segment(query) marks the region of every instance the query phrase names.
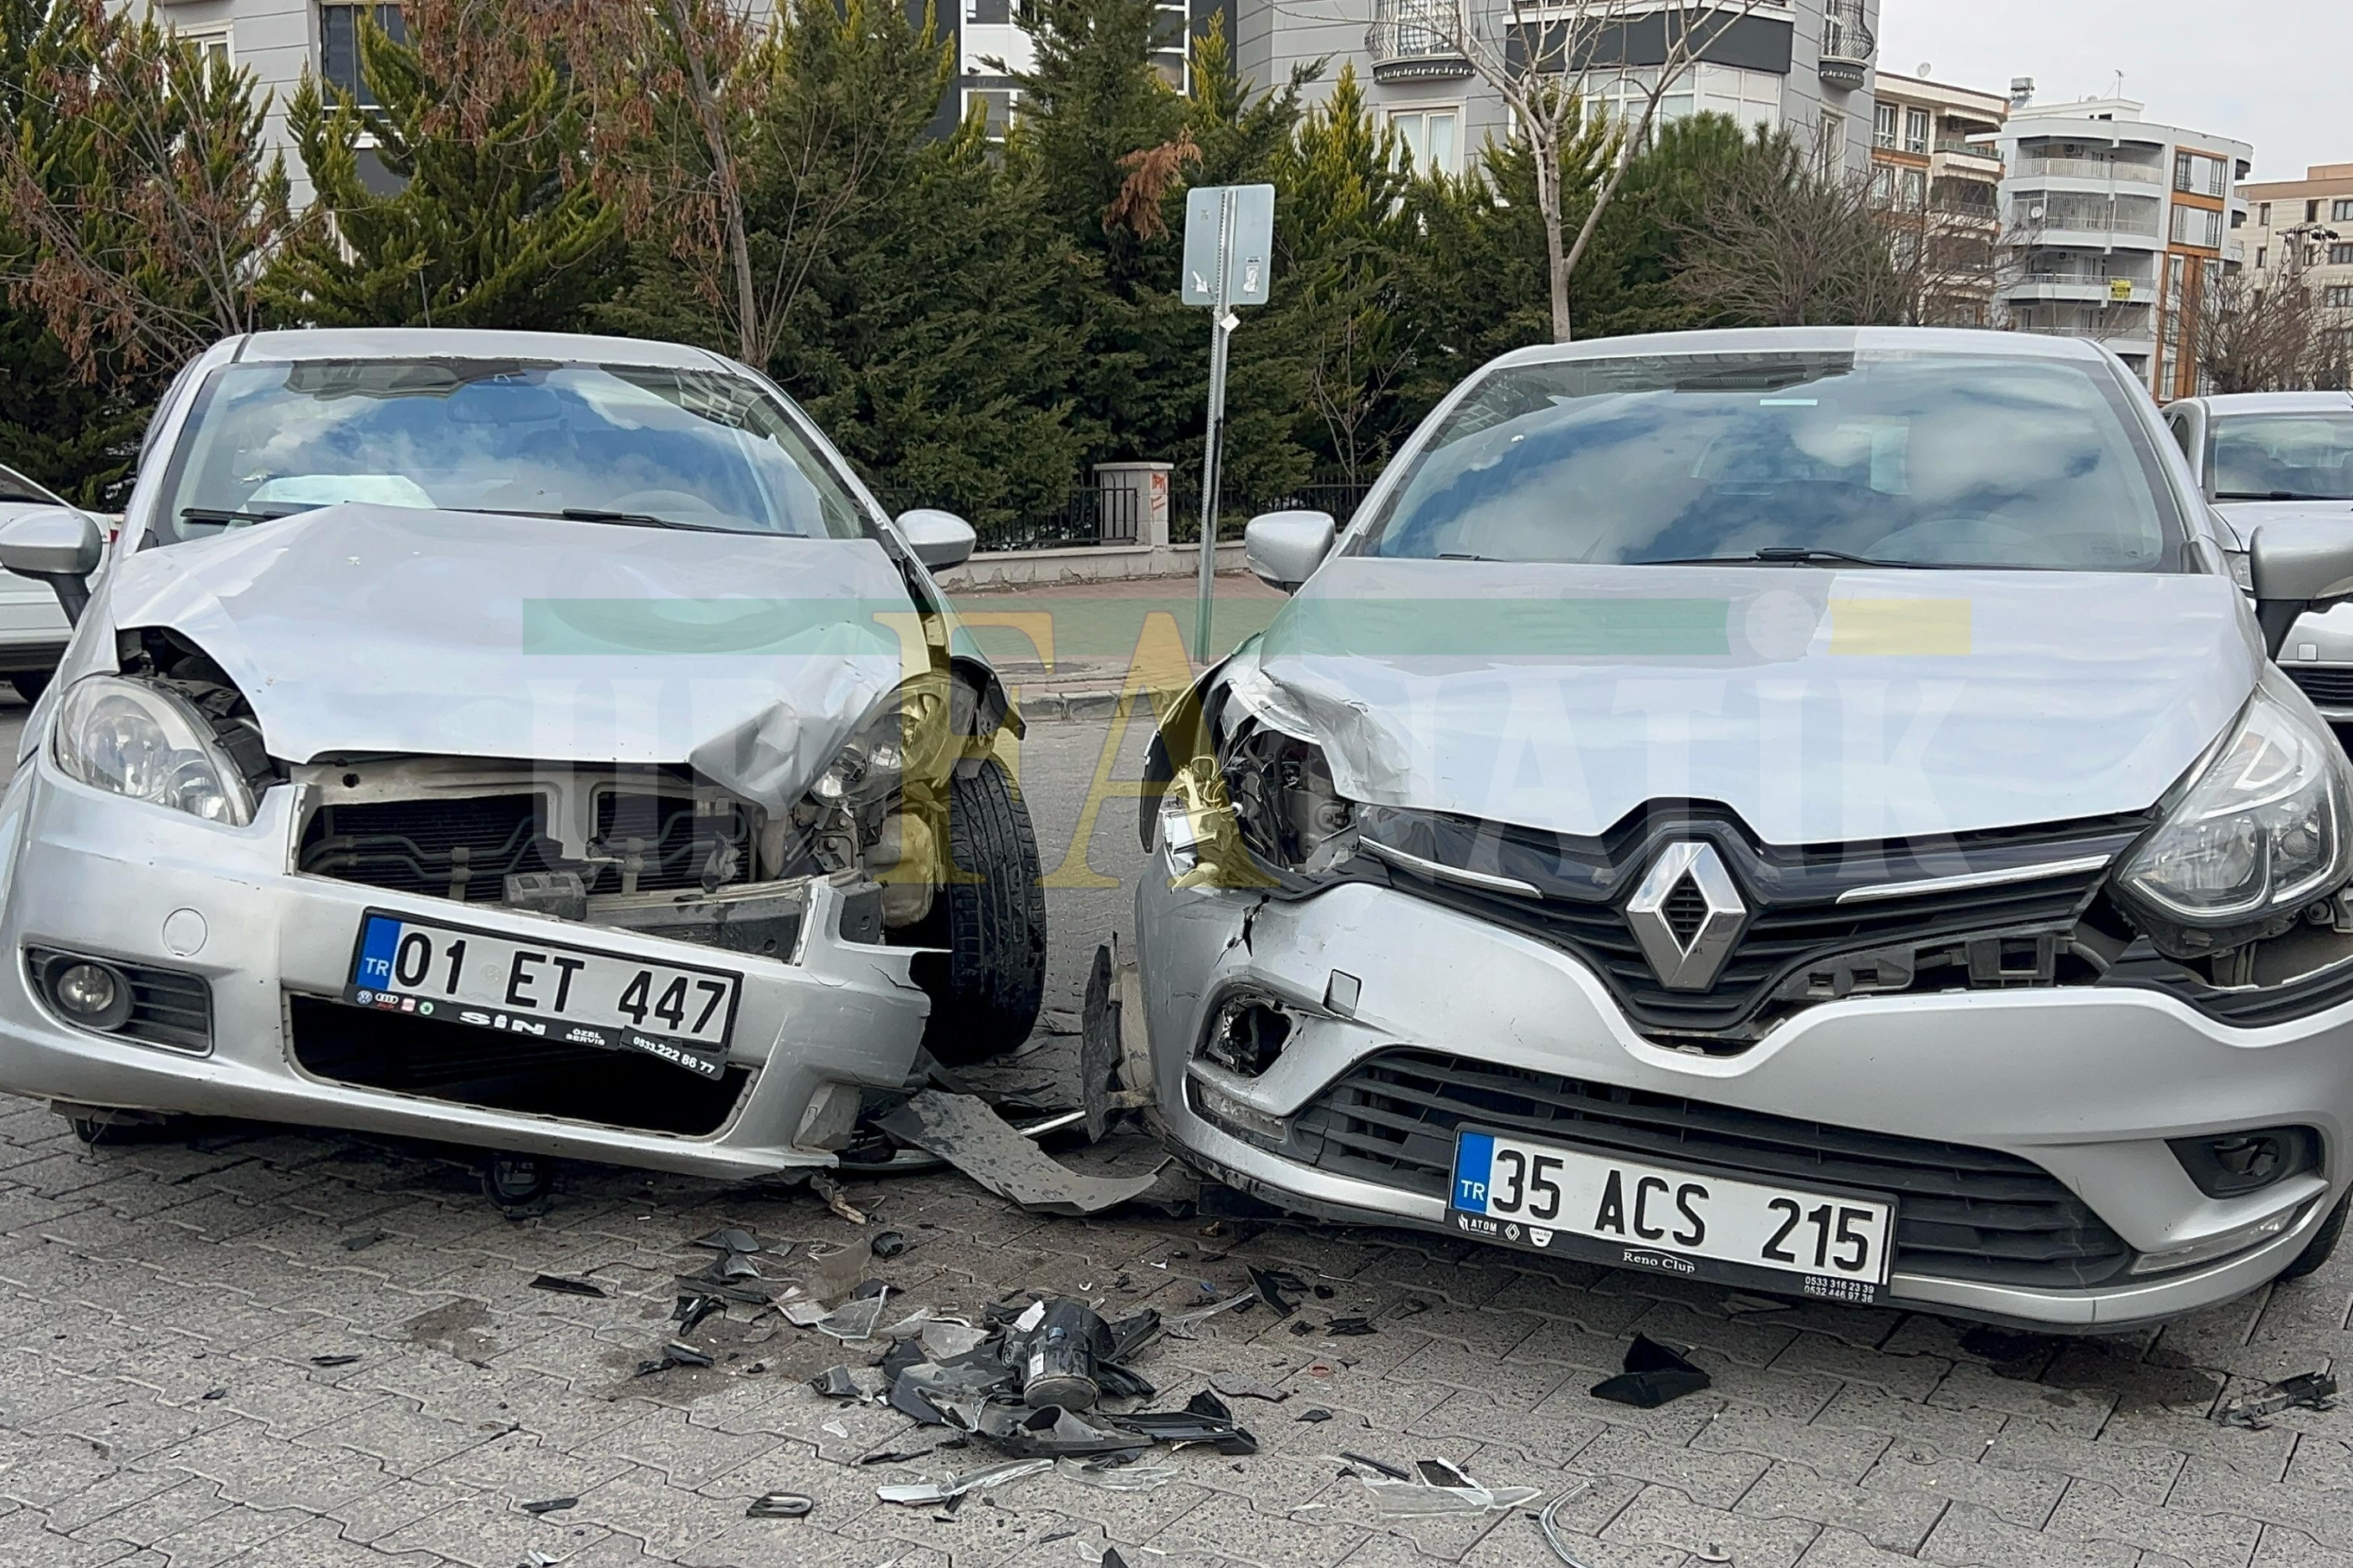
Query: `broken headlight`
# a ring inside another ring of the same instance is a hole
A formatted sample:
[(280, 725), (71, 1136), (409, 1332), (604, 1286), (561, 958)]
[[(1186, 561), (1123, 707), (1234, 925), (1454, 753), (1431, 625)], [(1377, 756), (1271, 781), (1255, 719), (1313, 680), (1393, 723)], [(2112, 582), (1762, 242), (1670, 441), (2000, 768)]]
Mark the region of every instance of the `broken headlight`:
[(2154, 830), (2130, 853), (2118, 874), (2118, 891), (2161, 950), (2185, 957), (2234, 947), (2283, 931), (2310, 905), (2336, 892), (2353, 874), (2353, 773), (2341, 749), (2299, 695), (2282, 695), (2268, 673), (2234, 730)]
[(252, 820), (256, 799), (245, 775), (220, 746), (209, 721), (178, 692), (146, 681), (95, 675), (74, 684), (64, 695), (56, 721), (53, 743), (57, 763), (71, 777), (92, 787), (187, 813), (213, 822), (243, 827)]
[(1308, 727), (1251, 663), (1240, 669), (1229, 688), (1230, 722), (1219, 761), (1229, 807), (1242, 842), (1257, 861), (1297, 871), (1322, 871), (1352, 851), (1355, 820), (1354, 805), (1339, 794), (1323, 748), (1303, 736)]
[(845, 806), (853, 812), (900, 795), (908, 778), (930, 776), (941, 760), (937, 753), (949, 728), (945, 682), (922, 677), (902, 684), (873, 711), (812, 784), (809, 793), (821, 805)]

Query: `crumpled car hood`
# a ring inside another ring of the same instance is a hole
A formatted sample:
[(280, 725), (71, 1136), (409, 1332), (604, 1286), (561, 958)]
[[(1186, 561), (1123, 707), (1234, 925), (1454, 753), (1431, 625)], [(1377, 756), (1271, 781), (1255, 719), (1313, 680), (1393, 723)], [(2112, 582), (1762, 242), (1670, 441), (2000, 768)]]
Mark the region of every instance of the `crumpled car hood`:
[(1315, 730), (1343, 795), (1366, 803), (1450, 813), (1594, 837), (1651, 800), (1713, 801), (1730, 806), (1765, 843), (1798, 845), (1953, 834), (2147, 809), (2200, 756), (2252, 694), (2263, 656), (2234, 585), (2216, 575), (1507, 564), (1347, 558), (1332, 561), (1272, 623), (1255, 656), (1276, 697)]
[[(903, 677), (898, 629), (878, 616), (910, 615), (913, 604), (893, 563), (875, 542), (795, 539), (435, 511), (351, 503), (121, 559), (92, 609), (114, 629), (171, 628), (216, 660), (252, 702), (271, 755), (297, 764), (343, 752), (391, 752), (627, 764), (690, 764), (712, 783), (778, 810), (796, 802), (864, 717)], [(77, 643), (79, 662), (108, 668), (115, 639), (93, 636)]]

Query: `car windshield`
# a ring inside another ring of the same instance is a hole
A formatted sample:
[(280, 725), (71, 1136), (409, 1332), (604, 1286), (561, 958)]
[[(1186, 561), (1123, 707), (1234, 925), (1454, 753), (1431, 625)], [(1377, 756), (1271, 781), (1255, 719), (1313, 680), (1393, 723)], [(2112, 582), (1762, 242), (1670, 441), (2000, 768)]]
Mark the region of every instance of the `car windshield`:
[(1853, 561), (1893, 565), (2139, 571), (2167, 568), (2179, 536), (2150, 442), (2132, 416), (2124, 385), (2102, 365), (2042, 358), (1885, 352), (1640, 356), (1510, 365), (1492, 371), (1447, 417), (1355, 549), (1379, 556), (1604, 563)]
[(853, 497), (777, 402), (748, 379), (723, 372), (617, 365), (452, 359), (248, 363), (223, 367), (205, 385), (177, 450), (156, 532), (166, 542), (195, 539), (342, 501), (537, 515), (808, 537), (858, 537), (862, 515)]
[(2341, 413), (2243, 415), (2219, 416), (2212, 423), (2212, 475), (2217, 500), (2353, 500), (2353, 408)]

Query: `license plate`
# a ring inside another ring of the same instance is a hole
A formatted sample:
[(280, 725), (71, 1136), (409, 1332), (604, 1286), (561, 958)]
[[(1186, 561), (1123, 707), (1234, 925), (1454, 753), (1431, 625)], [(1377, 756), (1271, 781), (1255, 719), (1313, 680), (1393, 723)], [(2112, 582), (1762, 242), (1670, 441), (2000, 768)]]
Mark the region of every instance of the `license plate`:
[(1567, 1250), (1618, 1265), (1738, 1282), (1796, 1275), (1804, 1294), (1858, 1301), (1873, 1301), (1888, 1277), (1895, 1205), (1884, 1196), (1822, 1191), (1657, 1164), (1601, 1151), (1573, 1148), (1466, 1128), (1458, 1134), (1450, 1211), (1458, 1230), (1487, 1239), (1543, 1250)]
[(347, 1003), (562, 1043), (649, 1054), (714, 1080), (722, 1076), (740, 990), (740, 976), (725, 972), (637, 960), (558, 943), (522, 941), (482, 931), (373, 910), (364, 913), (343, 998)]

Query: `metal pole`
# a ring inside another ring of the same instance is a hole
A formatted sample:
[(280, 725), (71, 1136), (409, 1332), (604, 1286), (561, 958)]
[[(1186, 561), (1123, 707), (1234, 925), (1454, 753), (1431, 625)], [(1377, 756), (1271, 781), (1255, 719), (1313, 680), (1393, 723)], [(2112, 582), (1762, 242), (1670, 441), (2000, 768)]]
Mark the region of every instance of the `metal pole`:
[(1227, 292), (1235, 215), (1236, 192), (1229, 186), (1222, 194), (1219, 216), (1219, 240), (1212, 310), (1212, 340), (1203, 472), (1198, 616), (1193, 656), (1205, 666), (1210, 658), (1212, 631), (1216, 539), (1219, 508), (1228, 353), (1229, 308)]

